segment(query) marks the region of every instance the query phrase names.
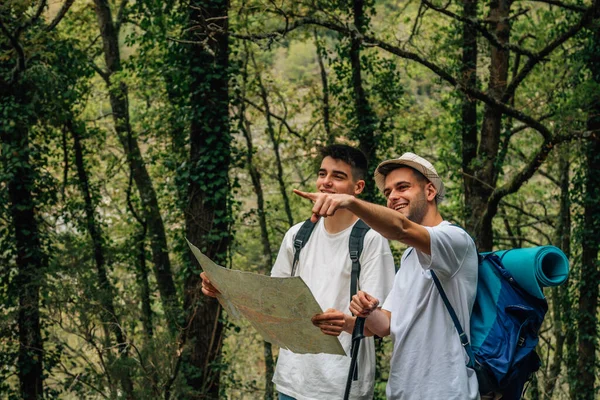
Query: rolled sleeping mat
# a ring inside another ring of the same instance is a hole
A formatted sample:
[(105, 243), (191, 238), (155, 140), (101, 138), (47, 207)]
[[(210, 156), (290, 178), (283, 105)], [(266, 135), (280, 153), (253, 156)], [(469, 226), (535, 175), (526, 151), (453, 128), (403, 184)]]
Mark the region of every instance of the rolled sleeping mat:
[(530, 294), (541, 299), (545, 299), (542, 288), (545, 287), (557, 286), (565, 282), (568, 277), (569, 269), (569, 262), (565, 254), (558, 247), (548, 245), (529, 248), (519, 248), (499, 251), (495, 252), (502, 261), (503, 266), (510, 272), (517, 283)]

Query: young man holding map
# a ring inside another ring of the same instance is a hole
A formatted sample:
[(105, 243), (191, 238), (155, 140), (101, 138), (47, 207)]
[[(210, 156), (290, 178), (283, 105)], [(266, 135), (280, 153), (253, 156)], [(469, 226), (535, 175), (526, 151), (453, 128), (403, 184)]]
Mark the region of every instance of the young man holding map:
[[(348, 310), (350, 303), (351, 262), (349, 251), (349, 239), (352, 228), (359, 219), (348, 210), (339, 210), (334, 216), (319, 219), (300, 254), (294, 275), (299, 276), (305, 281), (319, 304), (326, 312), (315, 317), (313, 321), (324, 333), (339, 335), (339, 339), (348, 356), (351, 348), (351, 332), (356, 318), (339, 310)], [(341, 398), (344, 393), (351, 357), (331, 354), (297, 354), (281, 348), (273, 381), (282, 400), (295, 399), (299, 400)], [(344, 145), (331, 145), (321, 151), (322, 160), (316, 182), (317, 190), (322, 193), (339, 193), (357, 196), (364, 190), (367, 162), (363, 153), (352, 147)], [(383, 302), (391, 288), (394, 277), (394, 262), (387, 240), (373, 230), (369, 230), (364, 237), (364, 244), (360, 259), (361, 268), (357, 287)], [(350, 399), (372, 399), (375, 370), (375, 352), (373, 338), (366, 338), (360, 348), (358, 363), (358, 381), (353, 382)], [(288, 277), (292, 275), (294, 255), (294, 241), (303, 221), (289, 229), (284, 238), (271, 273), (272, 277)], [(202, 290), (205, 295), (214, 296), (218, 293), (203, 272)]]

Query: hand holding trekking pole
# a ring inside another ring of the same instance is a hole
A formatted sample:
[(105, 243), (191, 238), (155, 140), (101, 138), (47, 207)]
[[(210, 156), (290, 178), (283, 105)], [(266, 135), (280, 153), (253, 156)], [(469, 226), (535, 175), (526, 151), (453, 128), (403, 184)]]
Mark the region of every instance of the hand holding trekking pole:
[(357, 294), (352, 297), (352, 300), (349, 308), (352, 313), (358, 317), (367, 318), (373, 311), (377, 309), (379, 305), (379, 301), (377, 298), (373, 297), (367, 293), (362, 291), (358, 291)]

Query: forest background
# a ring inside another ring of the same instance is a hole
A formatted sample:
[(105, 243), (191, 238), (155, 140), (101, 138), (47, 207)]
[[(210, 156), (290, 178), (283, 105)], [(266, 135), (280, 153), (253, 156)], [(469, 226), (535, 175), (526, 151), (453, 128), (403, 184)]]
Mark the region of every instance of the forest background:
[[(545, 291), (550, 307), (538, 346), (543, 365), (528, 387), (527, 399), (598, 399), (598, 325), (600, 217), (600, 11), (598, 0), (318, 0), (165, 0), (1, 0), (0, 11), (0, 398), (19, 399), (273, 398), (271, 379), (276, 351), (244, 323), (233, 325), (215, 301), (199, 294), (199, 268), (186, 247), (185, 236), (223, 266), (268, 274), (284, 232), (310, 214), (310, 204), (290, 194), (293, 188), (313, 190), (319, 146), (337, 142), (355, 144), (367, 154), (372, 171), (378, 162), (410, 150), (432, 160), (448, 185), (448, 196), (441, 209), (445, 218), (463, 225), (475, 238), (481, 251), (548, 244), (559, 246), (570, 258), (572, 274), (565, 285)], [(380, 346), (376, 398), (384, 398), (389, 341)], [(369, 180), (363, 199), (383, 202)]]

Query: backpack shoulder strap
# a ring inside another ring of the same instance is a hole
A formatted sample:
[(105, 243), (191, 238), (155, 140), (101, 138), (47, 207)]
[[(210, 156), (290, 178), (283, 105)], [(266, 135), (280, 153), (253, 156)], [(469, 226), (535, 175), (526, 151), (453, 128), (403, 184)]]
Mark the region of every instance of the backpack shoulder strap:
[(366, 234), (371, 228), (365, 223), (359, 219), (355, 224), (352, 229), (349, 240), (349, 250), (350, 258), (352, 261), (351, 282), (350, 289), (350, 298), (357, 293), (357, 287), (360, 274), (361, 265), (360, 264), (360, 256), (363, 250), (364, 238)]
[(294, 240), (294, 259), (293, 259), (291, 275), (289, 276), (295, 276), (296, 271), (301, 249), (303, 248), (310, 237), (314, 228), (316, 224), (307, 219), (303, 224), (297, 233)]
[(454, 324), (459, 336), (462, 345), (465, 349), (469, 357), (468, 367), (474, 368), (475, 364), (475, 360), (474, 356), (469, 340), (460, 323), (457, 316), (455, 311), (449, 301), (437, 276), (433, 270), (430, 270), (433, 281), (438, 290), (445, 305)]
[[(360, 271), (361, 267), (360, 262), (360, 258), (363, 248), (365, 235), (371, 228), (359, 218), (352, 228), (349, 240), (349, 253), (352, 263), (350, 293), (350, 301), (352, 300), (352, 296), (357, 293), (358, 284), (358, 280), (360, 276)], [(364, 318), (357, 318), (352, 335), (351, 353), (355, 361), (356, 359), (360, 341), (364, 336)], [(355, 381), (358, 380), (358, 366), (355, 364), (353, 369), (351, 364), (349, 380), (350, 382), (350, 378)]]

